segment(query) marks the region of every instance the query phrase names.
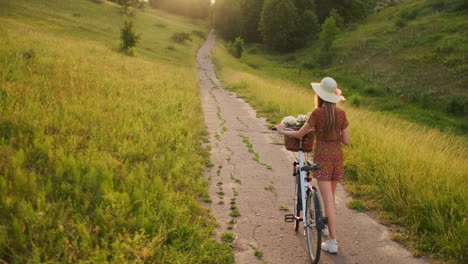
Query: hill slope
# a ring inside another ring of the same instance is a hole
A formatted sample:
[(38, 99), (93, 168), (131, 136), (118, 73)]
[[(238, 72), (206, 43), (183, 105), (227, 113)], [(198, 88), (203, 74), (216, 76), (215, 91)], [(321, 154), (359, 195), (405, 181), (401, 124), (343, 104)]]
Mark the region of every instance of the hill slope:
[[(451, 130), (465, 135), (468, 131), (468, 65), (468, 11), (456, 5), (457, 1), (414, 0), (401, 2), (383, 9), (357, 24), (349, 25), (343, 28), (332, 45), (333, 55), (330, 63), (324, 65), (320, 60), (320, 41), (314, 39), (307, 48), (285, 55), (274, 54), (257, 45), (248, 46), (249, 57), (241, 59), (253, 67), (268, 67), (263, 60), (263, 56), (276, 61), (290, 73), (284, 77), (307, 87), (311, 76), (334, 76), (338, 81), (354, 104), (381, 111), (390, 112), (406, 119), (445, 130)], [(255, 58), (255, 54), (262, 55)]]
[(124, 18), (120, 8), (113, 4), (84, 0), (26, 0), (10, 1), (0, 0), (0, 260), (10, 263), (133, 263), (137, 262), (160, 263), (233, 263), (230, 246), (216, 243), (210, 236), (214, 225), (206, 209), (199, 206), (198, 201), (206, 192), (206, 184), (202, 178), (208, 154), (200, 145), (206, 132), (201, 112), (194, 53), (204, 40), (193, 35), (193, 41), (183, 45), (174, 44), (169, 39), (173, 33), (204, 29), (201, 23), (149, 10), (135, 14), (136, 31), (143, 34), (133, 57), (118, 53), (119, 28)]

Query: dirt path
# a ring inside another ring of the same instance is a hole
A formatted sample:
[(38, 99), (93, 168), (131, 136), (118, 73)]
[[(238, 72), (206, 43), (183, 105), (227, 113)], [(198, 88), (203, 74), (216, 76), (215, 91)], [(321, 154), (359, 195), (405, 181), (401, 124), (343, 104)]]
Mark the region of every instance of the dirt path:
[[(284, 214), (289, 212), (284, 210), (292, 209), (292, 197), (293, 177), (291, 176), (293, 155), (275, 142), (281, 142), (282, 138), (266, 129), (267, 121), (256, 117), (256, 112), (247, 103), (230, 92), (223, 89), (221, 83), (216, 77), (211, 59), (211, 50), (216, 40), (213, 32), (197, 54), (197, 59), (201, 84), (201, 97), (207, 126), (210, 134), (211, 160), (214, 166), (207, 170), (206, 177), (211, 181), (210, 192), (212, 212), (220, 225), (218, 233), (231, 232), (236, 236), (234, 251), (237, 263), (245, 264), (258, 263), (308, 263), (306, 253), (306, 243), (302, 236), (294, 233), (293, 224), (284, 222)], [(339, 185), (337, 192), (338, 238), (340, 245), (340, 252), (336, 255), (322, 253), (321, 263), (426, 263), (423, 259), (414, 259), (408, 251), (398, 244), (390, 240), (390, 235), (386, 228), (375, 221), (367, 215), (347, 209), (345, 205), (350, 199)]]

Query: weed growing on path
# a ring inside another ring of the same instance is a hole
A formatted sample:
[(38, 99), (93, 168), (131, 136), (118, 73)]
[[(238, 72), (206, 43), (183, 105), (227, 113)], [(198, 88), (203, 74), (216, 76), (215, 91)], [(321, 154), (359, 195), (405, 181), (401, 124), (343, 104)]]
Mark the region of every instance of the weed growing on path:
[(259, 153), (255, 152), (253, 149), (253, 144), (250, 142), (248, 137), (243, 135), (239, 135), (242, 139), (243, 137), (243, 142), (245, 143), (247, 147), (249, 152), (253, 154), (254, 156), (252, 159), (258, 163), (264, 166), (268, 169), (271, 170), (272, 168), (272, 166), (267, 164), (260, 161), (260, 157)]

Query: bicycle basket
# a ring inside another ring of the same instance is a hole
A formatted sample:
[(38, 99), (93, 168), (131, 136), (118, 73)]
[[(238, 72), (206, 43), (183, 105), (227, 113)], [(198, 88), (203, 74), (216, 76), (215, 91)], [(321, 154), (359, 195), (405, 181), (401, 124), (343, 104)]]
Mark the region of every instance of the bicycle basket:
[[(306, 152), (311, 152), (313, 148), (314, 140), (314, 133), (315, 132), (311, 131), (303, 137), (303, 151)], [(285, 134), (284, 138), (285, 144), (286, 149), (290, 151), (297, 152), (299, 151), (299, 139), (290, 137), (287, 137)], [(301, 128), (299, 127), (289, 127), (292, 129), (296, 131), (297, 131)]]

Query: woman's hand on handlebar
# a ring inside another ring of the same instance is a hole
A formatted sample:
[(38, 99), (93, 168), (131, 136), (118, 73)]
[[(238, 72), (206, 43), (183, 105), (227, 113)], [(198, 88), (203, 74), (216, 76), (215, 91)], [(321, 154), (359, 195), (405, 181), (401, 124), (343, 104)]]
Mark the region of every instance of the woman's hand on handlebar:
[(280, 134), (285, 128), (285, 125), (283, 124), (279, 124), (275, 127), (276, 129)]
[(294, 131), (290, 128), (286, 128), (284, 124), (279, 124), (273, 129), (279, 132), (277, 133), (281, 133), (285, 131)]

